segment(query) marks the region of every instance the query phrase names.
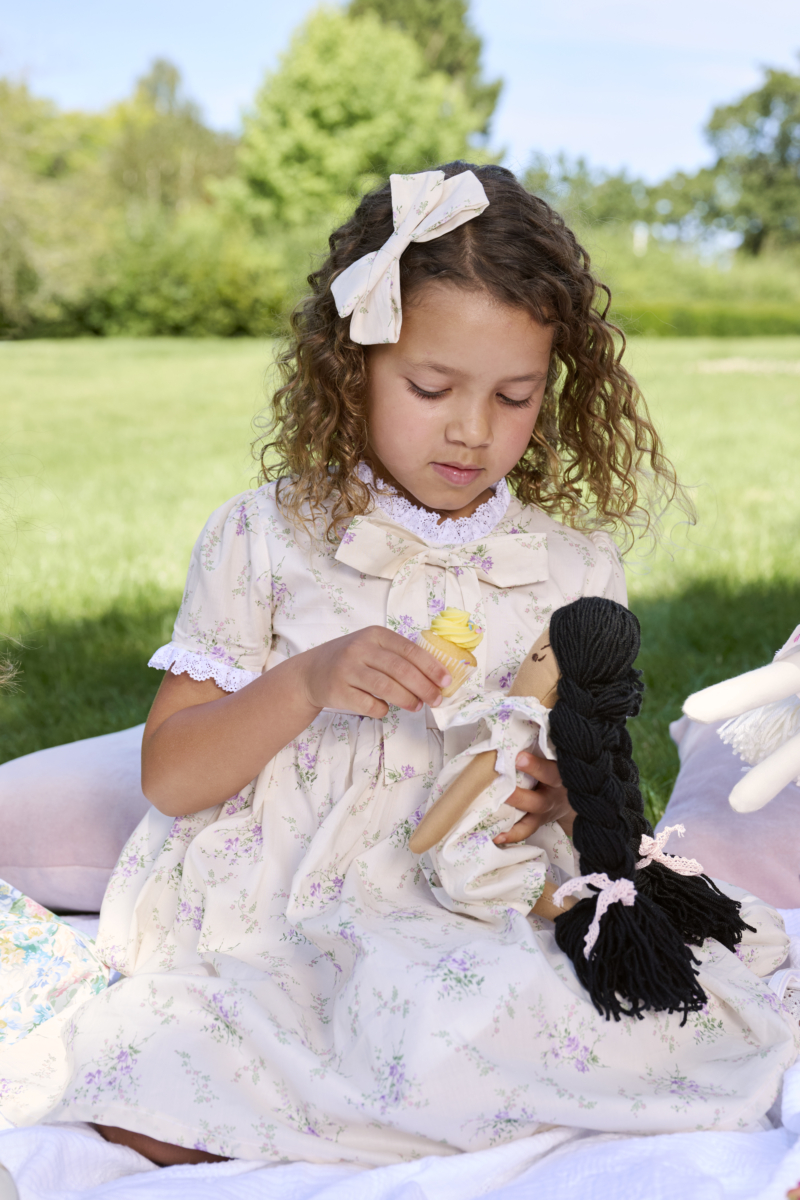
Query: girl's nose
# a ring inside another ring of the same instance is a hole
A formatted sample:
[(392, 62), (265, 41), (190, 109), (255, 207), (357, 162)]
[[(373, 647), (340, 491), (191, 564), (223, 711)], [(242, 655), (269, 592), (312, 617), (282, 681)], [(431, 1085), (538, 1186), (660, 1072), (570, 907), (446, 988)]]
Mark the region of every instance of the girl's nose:
[(445, 434), (448, 441), (460, 444), (473, 449), (484, 447), (491, 443), (492, 438), (490, 417), (487, 407), (482, 403), (460, 407), (458, 413), (453, 415), (447, 423)]

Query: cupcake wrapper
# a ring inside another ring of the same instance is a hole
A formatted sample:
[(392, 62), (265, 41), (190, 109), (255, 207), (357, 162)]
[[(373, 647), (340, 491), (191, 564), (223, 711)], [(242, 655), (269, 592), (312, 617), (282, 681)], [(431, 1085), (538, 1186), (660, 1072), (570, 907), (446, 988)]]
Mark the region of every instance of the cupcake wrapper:
[(418, 644), (445, 666), (452, 678), (451, 684), (442, 690), (442, 695), (446, 698), (452, 696), (470, 677), (476, 669), (474, 665), (467, 661), (447, 654), (427, 641), (423, 632), (418, 639)]

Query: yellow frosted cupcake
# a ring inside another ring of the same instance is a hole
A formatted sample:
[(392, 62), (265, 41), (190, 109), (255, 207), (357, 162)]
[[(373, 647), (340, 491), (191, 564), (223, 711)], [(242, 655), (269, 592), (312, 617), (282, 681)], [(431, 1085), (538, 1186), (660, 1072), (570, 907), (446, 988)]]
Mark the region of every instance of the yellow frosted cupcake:
[(441, 693), (446, 697), (451, 696), (469, 678), (478, 663), (472, 652), (482, 642), (483, 634), (472, 625), (467, 612), (454, 608), (447, 608), (434, 618), (430, 628), (421, 632), (417, 643), (444, 665), (451, 675), (453, 682)]

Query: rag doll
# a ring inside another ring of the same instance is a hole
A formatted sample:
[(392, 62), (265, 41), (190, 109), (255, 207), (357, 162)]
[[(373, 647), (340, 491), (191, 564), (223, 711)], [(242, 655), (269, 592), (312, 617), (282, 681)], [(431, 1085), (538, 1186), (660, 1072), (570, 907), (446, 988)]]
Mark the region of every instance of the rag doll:
[[(639, 712), (643, 688), (640, 672), (632, 666), (639, 650), (640, 632), (637, 617), (613, 601), (590, 596), (559, 608), (523, 663), (507, 696), (482, 701), (486, 728), (503, 729), (503, 738), (479, 741), (442, 773), (444, 782), (409, 844), (416, 853), (427, 853), (436, 877), (442, 865), (463, 859), (463, 846), (481, 830), (489, 836), (498, 831), (491, 823), (515, 786), (508, 731), (513, 715), (528, 742), (547, 739), (575, 814), (573, 841), (580, 858), (580, 875), (555, 888), (545, 886), (531, 909), (555, 922), (555, 937), (599, 1011), (618, 1020), (621, 1015), (640, 1016), (643, 1010), (697, 1012), (706, 1003), (690, 948), (712, 936), (732, 951), (745, 929), (738, 903), (722, 893), (694, 861), (663, 853), (664, 836), (655, 837), (646, 819), (626, 720)], [(481, 706), (467, 703), (462, 716), (474, 718)], [(519, 847), (494, 848), (498, 856), (519, 854)], [(480, 878), (502, 877), (501, 866)], [(583, 893), (570, 908), (566, 902), (574, 892)], [(509, 808), (506, 819), (517, 819), (519, 811)], [(496, 783), (502, 770), (507, 781), (504, 787)]]

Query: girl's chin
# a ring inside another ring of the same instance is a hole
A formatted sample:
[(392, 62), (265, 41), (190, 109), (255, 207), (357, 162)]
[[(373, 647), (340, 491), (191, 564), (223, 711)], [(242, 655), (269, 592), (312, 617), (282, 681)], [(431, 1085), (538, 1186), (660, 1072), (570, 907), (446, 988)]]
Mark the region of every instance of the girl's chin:
[(404, 489), (407, 496), (412, 502), (439, 515), (443, 519), (457, 519), (469, 515), (487, 499), (487, 487), (474, 486), (470, 488), (442, 487), (436, 488)]

